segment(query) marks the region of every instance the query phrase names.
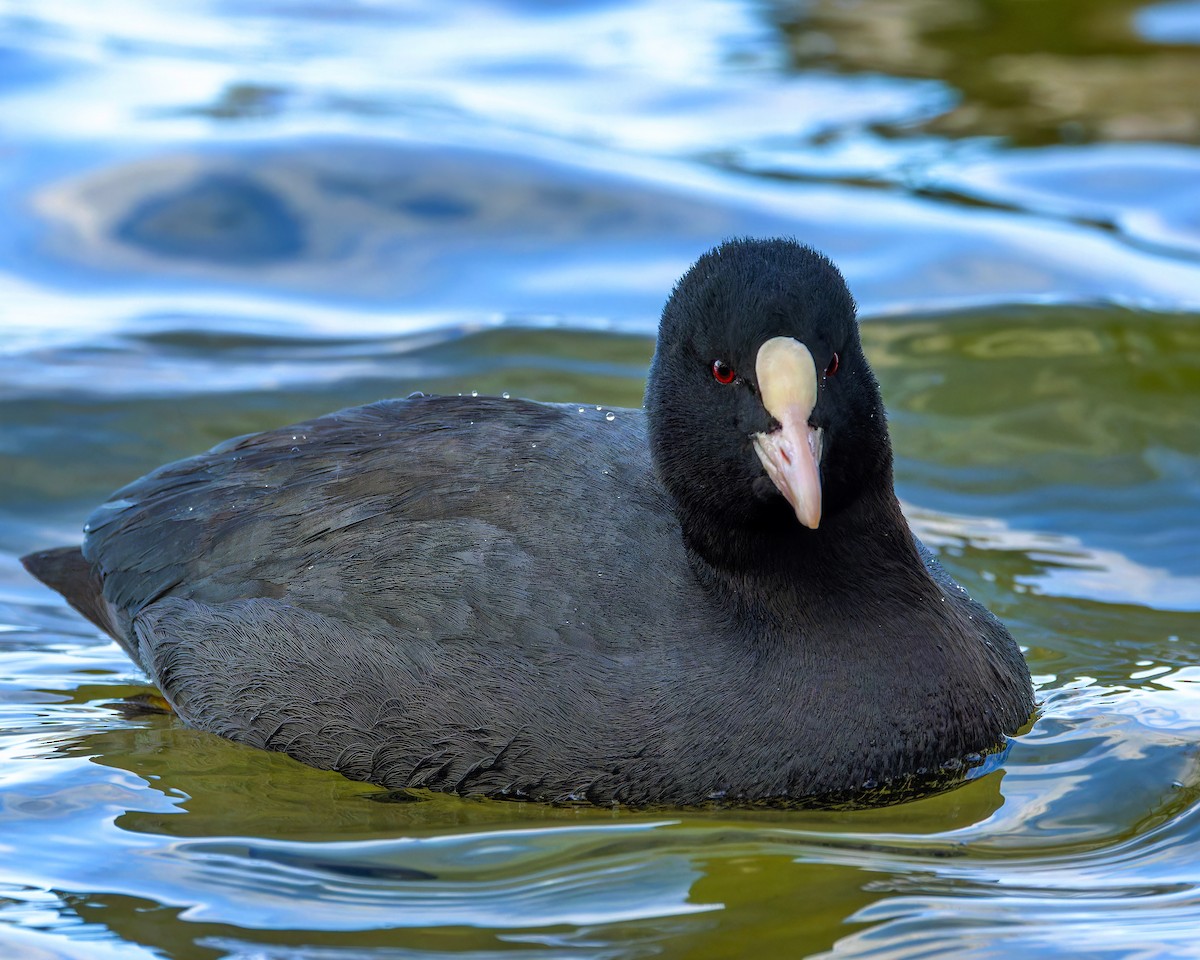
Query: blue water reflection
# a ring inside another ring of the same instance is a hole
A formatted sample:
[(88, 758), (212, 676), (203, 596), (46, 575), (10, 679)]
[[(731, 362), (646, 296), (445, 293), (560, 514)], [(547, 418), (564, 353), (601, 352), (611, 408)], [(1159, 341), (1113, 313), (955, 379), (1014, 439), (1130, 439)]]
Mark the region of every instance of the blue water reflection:
[(248, 268), (298, 255), (305, 245), (302, 224), (281, 199), (248, 177), (233, 174), (203, 176), (175, 192), (153, 195), (139, 201), (112, 230), (115, 241), (150, 251), (159, 256), (234, 264)]
[(1176, 44), (1185, 43), (1200, 44), (1200, 4), (1192, 0), (1169, 0), (1169, 2), (1150, 4), (1137, 12), (1134, 21), (1140, 33), (1149, 40), (1163, 43)]

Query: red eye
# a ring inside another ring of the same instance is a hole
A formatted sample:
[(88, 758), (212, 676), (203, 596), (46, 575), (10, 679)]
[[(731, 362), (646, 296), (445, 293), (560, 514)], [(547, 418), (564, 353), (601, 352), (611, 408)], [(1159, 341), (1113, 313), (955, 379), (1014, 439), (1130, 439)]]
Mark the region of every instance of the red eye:
[(736, 373), (731, 366), (721, 360), (715, 360), (712, 365), (712, 372), (715, 379), (722, 384), (731, 384), (736, 378)]
[(834, 351), (824, 374), (826, 378), (831, 377), (836, 374), (839, 368), (839, 355)]

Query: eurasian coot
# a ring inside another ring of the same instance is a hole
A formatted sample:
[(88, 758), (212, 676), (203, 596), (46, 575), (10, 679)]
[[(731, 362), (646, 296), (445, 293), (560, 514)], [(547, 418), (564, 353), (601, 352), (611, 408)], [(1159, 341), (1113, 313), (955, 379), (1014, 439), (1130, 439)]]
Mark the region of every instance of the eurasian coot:
[(913, 537), (896, 502), (884, 406), (860, 345), (852, 297), (831, 261), (794, 241), (732, 240), (705, 254), (682, 278), (665, 307), (642, 412), (493, 398), (422, 396), (384, 401), (237, 440), (156, 470), (114, 494), (88, 521), (83, 545), (28, 555), (26, 567), (121, 643), (187, 724), (391, 788), (416, 787), (513, 798), (686, 805), (709, 801), (819, 803), (858, 799), (974, 762), (1024, 725), (1033, 708), (1029, 675), (1018, 648), (1002, 624), (953, 582)]

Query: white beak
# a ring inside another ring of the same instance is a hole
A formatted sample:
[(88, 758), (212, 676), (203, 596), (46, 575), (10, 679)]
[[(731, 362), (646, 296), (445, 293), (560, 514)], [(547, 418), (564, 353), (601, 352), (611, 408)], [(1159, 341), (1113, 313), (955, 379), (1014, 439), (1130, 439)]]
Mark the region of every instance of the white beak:
[(773, 431), (752, 435), (755, 449), (769, 477), (792, 507), (799, 522), (810, 529), (817, 529), (821, 516), (821, 491), (819, 469), (821, 455), (822, 431), (811, 426), (808, 421), (816, 402), (817, 386), (816, 367), (808, 347), (793, 338), (775, 337), (762, 344), (756, 357), (756, 375), (761, 399), (767, 411), (781, 425)]

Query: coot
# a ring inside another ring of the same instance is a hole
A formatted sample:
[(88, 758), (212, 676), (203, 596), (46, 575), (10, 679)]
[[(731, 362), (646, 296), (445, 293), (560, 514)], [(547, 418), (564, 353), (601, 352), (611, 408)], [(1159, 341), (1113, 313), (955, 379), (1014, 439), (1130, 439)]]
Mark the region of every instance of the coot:
[(852, 297), (831, 261), (792, 240), (731, 240), (703, 255), (681, 279), (665, 307), (642, 412), (492, 398), (425, 396), (383, 401), (234, 441), (156, 470), (115, 493), (87, 522), (84, 544), (25, 556), (25, 566), (120, 643), (155, 682), (184, 723), (379, 785), (545, 801), (689, 805), (712, 801), (820, 804), (909, 795), (895, 789), (977, 761), (1025, 724), (1033, 708), (1029, 675), (1018, 648), (1002, 624), (951, 580), (911, 534), (894, 497), (890, 446), (879, 388), (861, 349)]

